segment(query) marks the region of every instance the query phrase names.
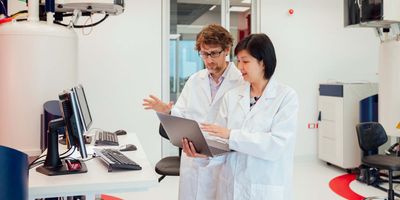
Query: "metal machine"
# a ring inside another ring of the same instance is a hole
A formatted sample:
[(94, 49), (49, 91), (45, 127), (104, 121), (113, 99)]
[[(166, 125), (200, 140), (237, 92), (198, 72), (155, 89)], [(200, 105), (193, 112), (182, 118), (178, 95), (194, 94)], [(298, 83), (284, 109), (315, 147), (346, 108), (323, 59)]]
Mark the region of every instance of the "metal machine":
[[(0, 145), (5, 145), (22, 151), (30, 155), (39, 155), (41, 151), (40, 146), (41, 114), (43, 110), (43, 103), (56, 98), (60, 91), (66, 88), (70, 88), (77, 83), (78, 65), (78, 36), (74, 28), (83, 28), (96, 26), (102, 22), (105, 18), (123, 13), (124, 9), (124, 0), (60, 0), (56, 1), (52, 0), (41, 1), (37, 0), (29, 0), (27, 9), (13, 14), (5, 12), (3, 18), (0, 14), (0, 68)], [(79, 24), (79, 18), (90, 17), (94, 15), (104, 15), (103, 19), (91, 24)], [(0, 7), (7, 6), (6, 0), (0, 0)], [(0, 9), (6, 11), (8, 9)]]

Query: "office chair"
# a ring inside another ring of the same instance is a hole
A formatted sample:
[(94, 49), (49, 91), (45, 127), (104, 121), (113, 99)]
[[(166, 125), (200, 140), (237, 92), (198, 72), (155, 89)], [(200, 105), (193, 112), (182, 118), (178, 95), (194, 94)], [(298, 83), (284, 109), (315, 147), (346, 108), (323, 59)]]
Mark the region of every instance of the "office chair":
[[(363, 150), (364, 154), (362, 158), (362, 164), (380, 170), (388, 170), (388, 180), (389, 190), (379, 186), (379, 181), (374, 181), (373, 186), (388, 192), (387, 200), (394, 200), (394, 195), (398, 196), (393, 189), (393, 171), (400, 171), (400, 157), (387, 155), (383, 155), (377, 154), (377, 148), (387, 142), (388, 138), (386, 133), (382, 125), (376, 122), (364, 122), (366, 123), (361, 123), (356, 126), (357, 133), (359, 146)], [(373, 198), (365, 198), (368, 199), (376, 199), (379, 197)], [(371, 182), (367, 182), (368, 185)]]
[(29, 163), (27, 154), (11, 148), (0, 145), (0, 199), (15, 199), (24, 200), (28, 199), (28, 167)]
[[(155, 172), (162, 176), (158, 179), (158, 182), (160, 182), (167, 176), (179, 176), (180, 165), (180, 161), (181, 153), (182, 149), (180, 147), (179, 152), (179, 156), (171, 156), (163, 158), (159, 161), (157, 163), (155, 167)], [(164, 129), (162, 125), (160, 123), (159, 130), (159, 134), (164, 138), (169, 140), (169, 138)]]

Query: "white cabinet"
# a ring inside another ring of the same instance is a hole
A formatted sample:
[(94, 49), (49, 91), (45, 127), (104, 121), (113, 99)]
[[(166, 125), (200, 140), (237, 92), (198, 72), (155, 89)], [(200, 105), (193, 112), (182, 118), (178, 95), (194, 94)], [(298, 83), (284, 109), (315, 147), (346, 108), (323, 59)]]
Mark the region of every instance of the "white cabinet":
[(322, 160), (345, 169), (349, 169), (357, 167), (360, 165), (361, 157), (361, 151), (359, 147), (355, 127), (359, 122), (359, 110), (360, 100), (378, 93), (378, 85), (375, 83), (342, 83), (340, 84), (320, 84), (320, 94), (318, 98), (318, 109), (320, 113), (318, 132), (318, 157)]

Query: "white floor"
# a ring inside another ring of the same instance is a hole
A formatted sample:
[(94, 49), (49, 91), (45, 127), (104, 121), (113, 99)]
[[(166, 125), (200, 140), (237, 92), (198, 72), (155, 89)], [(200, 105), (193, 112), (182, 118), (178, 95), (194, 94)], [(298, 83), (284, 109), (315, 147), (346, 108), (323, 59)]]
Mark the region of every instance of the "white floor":
[[(296, 159), (294, 167), (294, 200), (340, 200), (344, 199), (330, 190), (329, 186), (329, 182), (331, 179), (340, 175), (346, 174), (346, 172), (333, 166), (329, 166), (325, 163), (314, 159)], [(178, 199), (178, 189), (179, 177), (166, 177), (163, 181), (156, 186), (145, 192), (119, 194), (114, 196), (128, 200), (135, 199), (153, 199), (174, 200)], [(354, 191), (363, 196), (385, 196), (386, 193), (356, 181), (352, 181), (351, 187)]]

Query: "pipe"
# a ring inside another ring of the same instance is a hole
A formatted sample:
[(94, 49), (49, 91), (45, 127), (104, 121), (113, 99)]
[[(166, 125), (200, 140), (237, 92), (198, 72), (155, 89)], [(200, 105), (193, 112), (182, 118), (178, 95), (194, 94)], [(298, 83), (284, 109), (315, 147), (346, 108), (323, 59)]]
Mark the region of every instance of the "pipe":
[(5, 23), (10, 22), (14, 19), (10, 18), (3, 18), (5, 19), (0, 19), (0, 25)]
[(38, 22), (39, 20), (39, 0), (29, 0), (28, 3), (28, 21), (33, 22)]

